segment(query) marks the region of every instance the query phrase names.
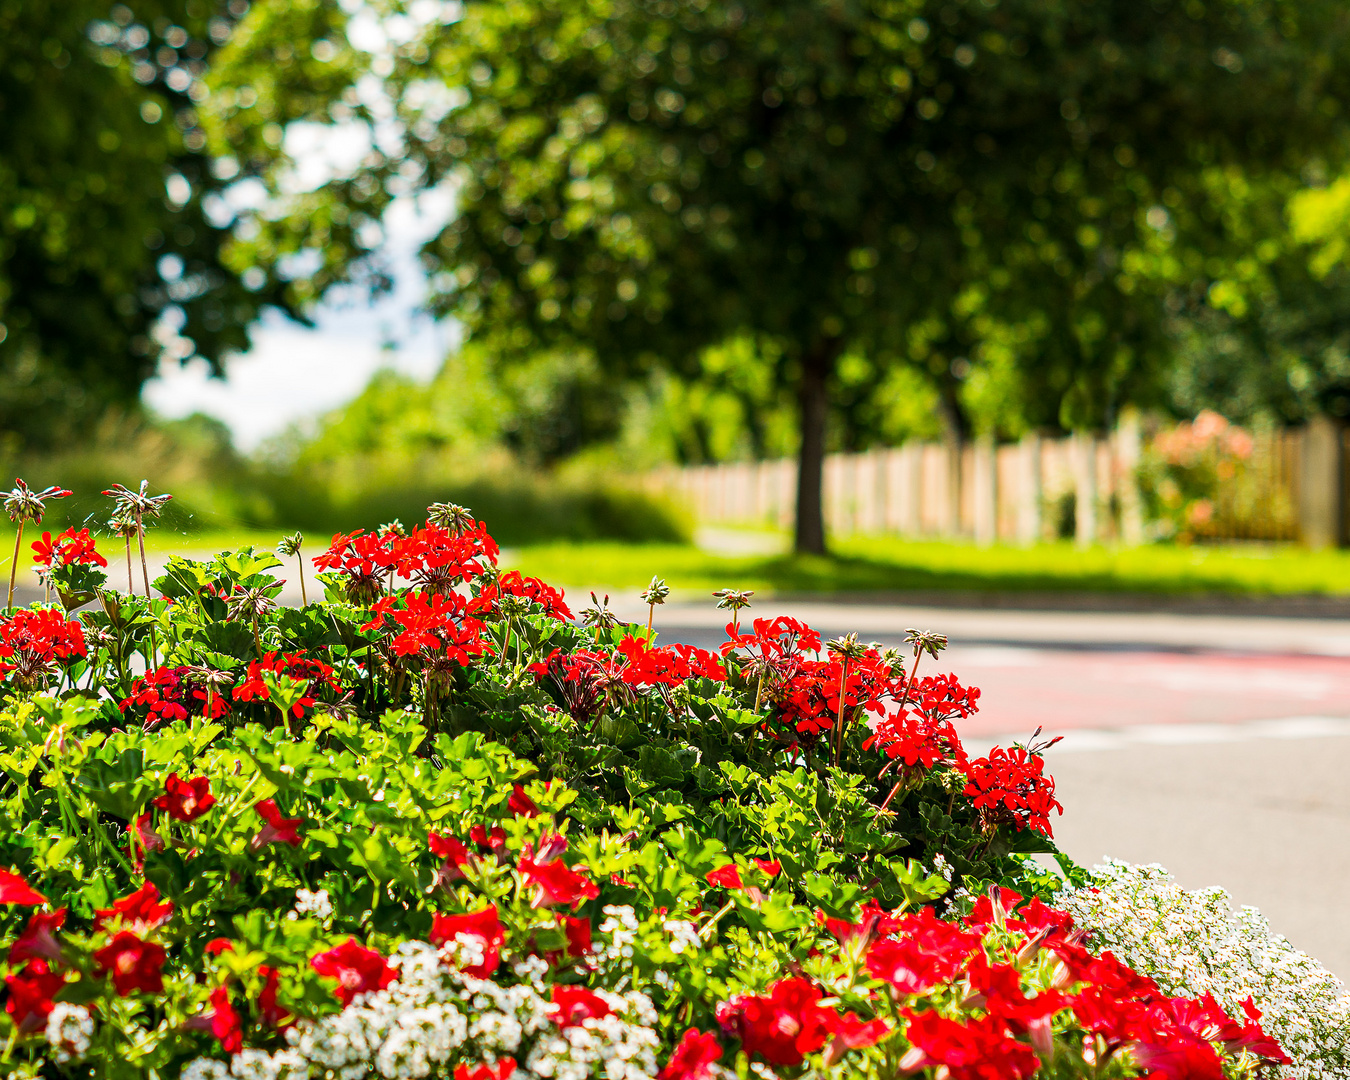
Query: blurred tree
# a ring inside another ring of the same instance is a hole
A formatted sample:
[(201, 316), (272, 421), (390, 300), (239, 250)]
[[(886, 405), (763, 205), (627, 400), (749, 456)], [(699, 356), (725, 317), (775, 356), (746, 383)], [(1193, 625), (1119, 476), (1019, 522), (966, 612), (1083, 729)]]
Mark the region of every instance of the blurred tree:
[[(456, 21), (405, 29), (383, 63), (406, 133), (397, 148), (374, 154), (330, 202), (370, 215), (388, 191), (454, 185), (458, 214), (422, 253), (434, 280), (433, 307), (523, 356), (542, 343), (584, 343), (614, 376), (643, 377), (663, 364), (693, 376), (706, 349), (741, 334), (772, 343), (775, 382), (794, 387), (800, 426), (797, 549), (823, 551), (822, 464), (830, 396), (852, 400), (844, 416), (866, 416), (868, 393), (898, 363), (915, 364), (933, 380), (947, 431), (969, 428), (968, 399), (1015, 400), (1025, 423), (1086, 427), (1108, 422), (1117, 402), (1161, 393), (1166, 354), (1161, 297), (1205, 273), (1205, 258), (1224, 255), (1223, 220), (1206, 205), (1205, 177), (1233, 166), (1259, 173), (1298, 165), (1297, 155), (1333, 135), (1338, 104), (1329, 89), (1346, 29), (1344, 7), (1329, 0), (1102, 0), (1096, 4), (1000, 0), (467, 0)], [(313, 212), (305, 202), (275, 220), (291, 248), (305, 246)], [(226, 110), (221, 125), (256, 124), (250, 116)], [(847, 379), (842, 357), (864, 358)], [(265, 234), (255, 257), (271, 257)]]
[[(122, 5), (93, 0), (40, 3), (6, 0), (0, 4), (0, 431), (13, 447), (50, 445), (87, 429), (87, 420), (109, 405), (134, 406), (142, 384), (161, 361), (203, 357), (217, 372), (227, 351), (247, 347), (246, 328), (267, 302), (297, 310), (274, 279), (243, 263), (227, 265), (222, 256), (232, 218), (220, 192), (240, 171), (234, 159), (210, 156), (198, 114), (208, 92), (203, 75), (249, 5), (246, 0), (130, 0)], [(310, 2), (295, 5), (298, 40), (318, 41), (333, 19), (334, 4)], [(350, 70), (338, 73), (337, 89), (351, 81)]]

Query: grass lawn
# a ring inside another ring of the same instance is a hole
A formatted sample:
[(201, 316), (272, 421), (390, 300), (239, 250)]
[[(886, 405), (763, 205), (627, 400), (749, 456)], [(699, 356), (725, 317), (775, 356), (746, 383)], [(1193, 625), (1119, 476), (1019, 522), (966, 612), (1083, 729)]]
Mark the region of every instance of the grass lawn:
[(694, 600), (722, 587), (752, 588), (767, 593), (866, 594), (936, 590), (1106, 592), (1269, 596), (1307, 594), (1350, 595), (1350, 551), (1311, 552), (1292, 546), (1151, 546), (1131, 549), (1077, 548), (1070, 544), (1046, 544), (1027, 549), (1003, 546), (984, 548), (962, 543), (908, 542), (889, 536), (838, 541), (829, 557), (712, 554), (691, 545), (553, 544), (524, 547), (504, 553), (503, 565), (575, 589), (629, 590), (644, 586), (654, 573), (665, 578), (675, 592), (673, 600)]

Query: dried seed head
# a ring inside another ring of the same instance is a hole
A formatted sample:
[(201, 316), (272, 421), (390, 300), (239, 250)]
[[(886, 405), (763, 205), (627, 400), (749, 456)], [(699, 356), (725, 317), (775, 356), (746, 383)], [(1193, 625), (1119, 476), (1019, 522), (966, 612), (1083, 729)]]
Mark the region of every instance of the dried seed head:
[(301, 531), (279, 539), (276, 550), (279, 554), (286, 557), (293, 557), (299, 553), (304, 538)]
[(265, 587), (239, 588), (226, 600), (227, 618), (233, 620), (246, 619), (250, 620), (262, 618), (277, 607), (276, 601), (267, 594)]
[(640, 600), (649, 605), (662, 605), (670, 595), (670, 589), (664, 580), (659, 578), (654, 575), (648, 587), (640, 593)]
[(911, 628), (906, 630), (907, 641), (913, 648), (915, 657), (926, 651), (935, 660), (941, 651), (947, 647), (948, 641), (946, 636), (930, 631), (922, 631)]
[(155, 496), (148, 495), (148, 480), (143, 479), (137, 492), (117, 483), (110, 489), (103, 491), (103, 494), (114, 498), (116, 505), (115, 516), (122, 517), (138, 518), (143, 522), (146, 517), (158, 517), (173, 496), (167, 493)]
[(4, 497), (4, 509), (13, 522), (40, 522), (46, 510), (45, 500), (69, 496), (73, 492), (56, 486), (50, 486), (40, 491), (34, 491), (21, 479), (16, 478), (14, 488)]
[(458, 533), (471, 528), (477, 523), (472, 510), (454, 503), (438, 503), (430, 504), (427, 510), (427, 522)]
[(110, 532), (116, 537), (126, 539), (136, 536), (138, 531), (135, 519), (128, 515), (124, 515), (120, 512), (108, 521), (107, 526)]
[(609, 597), (607, 593), (602, 601), (597, 596), (595, 592), (591, 592), (592, 606), (584, 609), (581, 613), (580, 620), (583, 625), (602, 630), (608, 630), (618, 625), (620, 620), (609, 608)]
[(711, 594), (719, 601), (717, 605), (717, 609), (729, 609), (734, 612), (750, 606), (750, 599), (754, 594), (754, 590), (720, 589)]
[(854, 660), (861, 658), (865, 654), (867, 647), (859, 641), (858, 633), (852, 633), (848, 635), (830, 640), (827, 644), (827, 648), (830, 653), (847, 659)]
[(381, 537), (395, 536), (402, 537), (408, 536), (406, 529), (398, 519), (395, 519), (390, 522), (380, 525), (377, 530), (377, 535)]
[(529, 598), (508, 593), (500, 596), (496, 604), (498, 610), (506, 619), (527, 614), (532, 606)]

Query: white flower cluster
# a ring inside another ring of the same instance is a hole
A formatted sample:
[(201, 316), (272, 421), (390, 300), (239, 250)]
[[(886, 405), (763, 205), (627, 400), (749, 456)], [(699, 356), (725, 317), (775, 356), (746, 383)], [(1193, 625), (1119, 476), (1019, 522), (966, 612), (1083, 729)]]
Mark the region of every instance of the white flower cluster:
[(311, 915), (322, 921), (332, 916), (332, 906), (328, 891), (324, 888), (313, 892), (302, 888), (296, 890), (296, 900), (293, 911), (287, 914), (287, 918), (293, 920)]
[(1056, 901), (1092, 934), (1094, 947), (1108, 950), (1136, 970), (1155, 979), (1166, 993), (1197, 997), (1209, 992), (1233, 1016), (1242, 1018), (1241, 1002), (1250, 995), (1263, 1014), (1262, 1027), (1277, 1039), (1294, 1062), (1293, 1074), (1305, 1080), (1350, 1080), (1350, 998), (1340, 980), (1272, 931), (1257, 909), (1247, 906), (1234, 914), (1228, 894), (1223, 889), (1184, 891), (1160, 865), (1139, 866), (1113, 861), (1095, 868), (1090, 887), (1061, 891)]
[(546, 998), (548, 964), (537, 957), (524, 960), (513, 968), (521, 983), (511, 986), (469, 977), (443, 963), (456, 954), (455, 944), (442, 951), (423, 942), (406, 942), (389, 958), (399, 977), (386, 989), (357, 996), (343, 1012), (314, 1021), (302, 1021), (288, 1033), (289, 1048), (274, 1053), (245, 1049), (228, 1063), (201, 1057), (183, 1068), (181, 1080), (361, 1080), (368, 1077), (402, 1080), (451, 1075), (455, 1064), (477, 1065), (510, 1056), (519, 1063), (513, 1080), (537, 1077), (553, 1080), (653, 1080), (657, 1071), (656, 1013), (648, 997), (638, 992), (616, 994), (597, 992), (614, 1013), (561, 1029), (553, 1022), (554, 1008)]
[(58, 1001), (48, 1015), (45, 1036), (55, 1051), (54, 1057), (57, 1062), (63, 1064), (82, 1058), (90, 1048), (94, 1027), (90, 1013), (85, 1007)]

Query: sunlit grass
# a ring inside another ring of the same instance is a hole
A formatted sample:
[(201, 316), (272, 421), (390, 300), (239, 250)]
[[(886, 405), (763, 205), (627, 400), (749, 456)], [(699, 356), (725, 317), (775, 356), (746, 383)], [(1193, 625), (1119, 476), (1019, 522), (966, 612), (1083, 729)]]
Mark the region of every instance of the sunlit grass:
[(504, 563), (532, 575), (576, 588), (631, 589), (647, 584), (653, 572), (665, 578), (680, 598), (691, 599), (728, 585), (777, 593), (867, 594), (934, 590), (1127, 592), (1181, 594), (1221, 593), (1243, 595), (1350, 594), (1350, 551), (1310, 552), (1297, 547), (1245, 545), (1079, 549), (1070, 544), (1047, 544), (1025, 549), (1006, 546), (983, 548), (964, 543), (910, 542), (888, 537), (839, 540), (828, 557), (715, 554), (687, 545), (551, 544), (525, 547), (507, 552)]

